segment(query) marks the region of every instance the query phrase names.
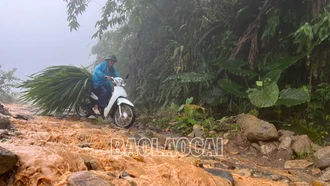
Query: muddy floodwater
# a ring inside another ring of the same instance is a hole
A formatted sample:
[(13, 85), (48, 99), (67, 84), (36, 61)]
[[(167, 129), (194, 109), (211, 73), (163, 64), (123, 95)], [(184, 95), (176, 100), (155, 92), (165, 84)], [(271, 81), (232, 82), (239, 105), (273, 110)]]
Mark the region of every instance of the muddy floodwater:
[[(205, 163), (203, 168), (196, 165), (200, 158), (183, 154), (177, 154), (169, 156), (162, 156), (169, 151), (158, 149), (152, 155), (148, 154), (152, 149), (151, 147), (145, 148), (146, 155), (132, 151), (122, 155), (114, 155), (114, 150), (117, 149), (116, 144), (111, 143), (111, 139), (122, 139), (126, 144), (128, 141), (127, 133), (134, 133), (134, 127), (130, 131), (117, 128), (112, 125), (94, 123), (90, 121), (81, 121), (75, 118), (58, 119), (54, 117), (38, 116), (34, 116), (34, 119), (28, 120), (22, 120), (10, 118), (12, 124), (17, 128), (17, 132), (9, 139), (1, 143), (0, 145), (19, 156), (19, 163), (17, 171), (14, 178), (14, 185), (66, 185), (69, 177), (75, 172), (87, 170), (92, 171), (104, 179), (109, 181), (115, 185), (168, 185), (197, 185), (204, 186), (221, 185), (231, 185), (228, 179), (213, 175), (204, 170), (204, 168), (212, 168), (210, 164)], [(254, 178), (250, 176), (243, 176), (235, 170), (230, 170), (236, 186), (262, 185), (277, 186), (288, 185), (288, 183), (281, 181), (275, 181), (264, 178)], [(32, 114), (28, 107), (20, 105), (5, 105), (8, 110), (14, 115), (18, 113)], [(126, 177), (122, 176), (123, 171), (130, 175)], [(221, 158), (208, 161), (221, 161)]]

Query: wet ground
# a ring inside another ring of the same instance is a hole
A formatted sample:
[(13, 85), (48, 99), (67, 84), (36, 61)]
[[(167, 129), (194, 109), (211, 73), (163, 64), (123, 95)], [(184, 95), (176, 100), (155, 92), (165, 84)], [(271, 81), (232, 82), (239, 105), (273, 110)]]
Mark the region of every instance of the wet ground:
[[(96, 120), (90, 120), (82, 121), (73, 116), (62, 119), (49, 116), (33, 116), (35, 119), (25, 120), (10, 118), (11, 122), (17, 130), (11, 133), (10, 139), (2, 141), (0, 145), (18, 155), (20, 159), (20, 163), (14, 177), (14, 185), (66, 185), (68, 179), (72, 173), (83, 170), (89, 170), (93, 171), (115, 185), (231, 185), (230, 180), (237, 186), (244, 186), (267, 185), (271, 186), (298, 185), (324, 185), (314, 177), (301, 171), (291, 171), (282, 169), (280, 164), (284, 162), (274, 162), (265, 157), (249, 153), (231, 141), (223, 147), (223, 154), (216, 156), (193, 156), (186, 153), (174, 153), (173, 149), (163, 145), (159, 148), (144, 146), (138, 146), (129, 138), (136, 137), (157, 137), (161, 143), (165, 140), (166, 133), (161, 133), (151, 130), (151, 134), (140, 134), (141, 130), (135, 127), (128, 130), (118, 128), (111, 124), (105, 124)], [(4, 105), (12, 115), (21, 114), (33, 115), (34, 108), (27, 105)], [(129, 176), (122, 176), (123, 172)], [(199, 148), (195, 144), (194, 149)]]

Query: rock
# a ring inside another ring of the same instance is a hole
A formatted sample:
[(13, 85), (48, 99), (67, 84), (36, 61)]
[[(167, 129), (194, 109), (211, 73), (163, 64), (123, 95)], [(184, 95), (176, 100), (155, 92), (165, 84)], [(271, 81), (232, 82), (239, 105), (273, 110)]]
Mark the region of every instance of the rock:
[(291, 138), (294, 134), (294, 132), (285, 130), (280, 130), (278, 131), (279, 141), (280, 141), (284, 140), (286, 137), (290, 137)]
[(274, 181), (278, 181), (283, 178), (279, 175), (271, 175), (270, 178)]
[(72, 173), (68, 179), (67, 186), (113, 186), (115, 185), (111, 183), (95, 173), (90, 171), (79, 171), (79, 172)]
[(311, 173), (313, 174), (311, 175), (316, 175), (320, 173), (322, 171), (318, 168), (312, 168)]
[(291, 159), (293, 154), (293, 150), (290, 148), (286, 149), (284, 149), (280, 150), (275, 153), (274, 152), (273, 158), (278, 160), (280, 159), (285, 160), (289, 160)]
[(162, 132), (162, 128), (158, 126), (152, 125), (148, 125), (148, 127), (149, 129), (157, 132), (158, 133)]
[(77, 145), (78, 147), (83, 148), (90, 148), (91, 146), (90, 147), (91, 143), (85, 142), (79, 142)]
[(330, 181), (330, 170), (327, 171), (320, 176), (320, 180), (325, 181)]
[(293, 143), (292, 148), (297, 155), (301, 155), (310, 154), (313, 152), (312, 146), (312, 142), (307, 135), (300, 135), (302, 136), (298, 136), (297, 140)]
[(5, 139), (9, 138), (9, 134), (6, 130), (2, 129), (0, 129), (0, 139)]
[(289, 160), (285, 162), (284, 167), (286, 169), (304, 169), (313, 164), (313, 162), (310, 162), (306, 160)]
[(291, 145), (292, 139), (290, 137), (286, 137), (286, 138), (282, 140), (278, 148), (278, 150), (287, 149), (291, 147)]
[(5, 149), (0, 146), (0, 175), (9, 171), (14, 168), (14, 167), (18, 161), (18, 156), (15, 154)]
[(126, 178), (127, 177), (134, 178), (137, 176), (128, 173), (125, 171), (123, 170), (119, 172), (119, 178)]
[(320, 149), (314, 153), (314, 162), (316, 166), (317, 167), (321, 169), (326, 169), (324, 168), (330, 167), (330, 146)]
[(272, 143), (268, 143), (266, 144), (261, 146), (261, 153), (264, 154), (268, 154), (274, 152), (277, 148), (278, 147), (274, 144)]
[(240, 116), (239, 114), (237, 121), (244, 133), (248, 140), (253, 141), (264, 141), (276, 139), (278, 138), (278, 134), (276, 129), (274, 125), (267, 122), (259, 119), (254, 116), (246, 114), (241, 114)]
[(300, 182), (292, 182), (288, 185), (292, 186), (290, 185), (295, 186), (313, 186), (313, 185), (307, 182), (302, 182), (298, 181)]
[(136, 143), (138, 143), (138, 142), (142, 137), (140, 134), (136, 133), (135, 133), (133, 137), (134, 138)]
[(260, 145), (256, 143), (252, 143), (251, 146), (256, 149), (256, 150), (261, 151), (261, 149)]
[(217, 169), (203, 169), (205, 170), (213, 175), (221, 177), (226, 179), (229, 180), (232, 185), (234, 185), (234, 180), (231, 173), (230, 172)]
[(194, 136), (197, 137), (201, 138), (203, 136), (204, 132), (202, 126), (199, 124), (195, 124), (193, 127)]
[(20, 119), (25, 120), (34, 119), (31, 115), (21, 114), (17, 114), (17, 115), (13, 117), (16, 119)]
[(8, 110), (4, 108), (4, 107), (0, 102), (0, 114), (11, 116), (11, 115), (8, 111)]
[(0, 114), (0, 129), (11, 129), (12, 127), (12, 126), (9, 119), (8, 118), (8, 117), (2, 114)]
[(250, 177), (252, 175), (252, 171), (253, 170), (249, 169), (245, 168), (247, 169), (242, 169), (238, 171), (238, 175), (239, 174), (242, 176), (246, 176)]
[(86, 117), (80, 117), (80, 121), (88, 121), (88, 118)]
[(192, 132), (187, 135), (188, 137), (192, 137), (193, 139), (194, 135), (194, 132)]
[(154, 135), (152, 131), (148, 130), (147, 130), (144, 135), (145, 137), (150, 139), (154, 137)]
[(91, 156), (87, 155), (82, 155), (81, 158), (83, 159), (84, 163), (86, 166), (88, 170), (94, 170), (103, 171), (104, 169), (104, 168), (101, 162), (97, 159)]
[(229, 139), (223, 139), (223, 145), (225, 145), (229, 143)]
[(323, 147), (314, 143), (312, 143), (311, 146), (312, 146), (312, 150), (316, 152), (317, 151), (322, 148), (323, 148)]
[(229, 138), (230, 136), (230, 132), (227, 132), (223, 134), (223, 138)]

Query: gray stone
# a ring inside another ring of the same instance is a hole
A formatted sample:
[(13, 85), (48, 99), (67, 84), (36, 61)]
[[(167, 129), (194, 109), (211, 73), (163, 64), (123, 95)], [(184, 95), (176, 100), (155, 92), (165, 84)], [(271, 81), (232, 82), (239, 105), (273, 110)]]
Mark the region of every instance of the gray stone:
[(294, 134), (294, 132), (285, 130), (280, 130), (278, 131), (279, 141), (280, 141), (284, 140), (286, 137), (290, 137), (291, 138)]
[(316, 166), (317, 167), (321, 169), (326, 169), (324, 168), (330, 167), (330, 146), (320, 149), (314, 153), (314, 162)]
[(312, 142), (307, 135), (300, 135), (302, 136), (298, 136), (297, 140), (293, 143), (292, 148), (296, 154), (301, 155), (309, 154), (313, 153), (312, 144)]
[(279, 175), (271, 175), (270, 177), (273, 181), (277, 181), (281, 179), (282, 177)]
[(312, 175), (316, 175), (320, 173), (322, 171), (318, 168), (312, 168), (311, 171)]
[(291, 147), (291, 145), (292, 139), (290, 137), (286, 137), (286, 138), (282, 140), (278, 148), (278, 150), (287, 149)]
[(5, 129), (0, 129), (0, 139), (6, 139), (10, 136), (9, 135), (8, 131), (4, 130)]
[(198, 137), (201, 138), (204, 134), (204, 132), (201, 125), (199, 124), (195, 124), (193, 127), (194, 137)]
[(260, 145), (256, 143), (252, 143), (251, 146), (255, 148), (256, 150), (260, 151), (261, 149)]
[(267, 122), (259, 119), (254, 116), (246, 114), (242, 114), (238, 116), (237, 122), (244, 133), (248, 140), (253, 141), (266, 141), (276, 139), (278, 138), (278, 134), (276, 129), (274, 125)]
[(264, 154), (268, 154), (274, 152), (277, 148), (275, 144), (271, 143), (267, 143), (267, 144), (261, 146), (261, 153)]
[(153, 132), (149, 130), (147, 130), (144, 135), (146, 138), (153, 138), (154, 136)]
[(314, 143), (312, 143), (311, 146), (312, 146), (312, 150), (316, 152), (317, 151), (320, 149), (324, 148), (323, 147)]
[(274, 159), (290, 160), (291, 159), (293, 154), (293, 150), (290, 148), (286, 149), (283, 149), (278, 151), (273, 155), (274, 157)]
[(306, 160), (289, 160), (285, 162), (284, 167), (286, 169), (304, 169), (313, 164), (313, 162), (310, 162)]
[(246, 176), (250, 177), (252, 174), (253, 170), (252, 169), (244, 168), (246, 169), (241, 169), (238, 171), (238, 175), (239, 174), (242, 176)]
[(84, 142), (79, 142), (77, 145), (78, 147), (83, 148), (90, 148), (92, 143)]
[(330, 181), (330, 170), (328, 171), (327, 171), (320, 176), (320, 180), (325, 181)]
[(216, 169), (203, 169), (205, 170), (213, 175), (221, 177), (226, 179), (229, 180), (232, 185), (234, 185), (234, 180), (231, 173), (227, 171)]
[(17, 114), (17, 115), (13, 117), (16, 119), (26, 120), (30, 120), (34, 119), (33, 116), (25, 114)]
[(5, 149), (0, 146), (0, 175), (9, 171), (14, 168), (14, 167), (18, 161), (18, 156), (15, 154)]
[(104, 171), (104, 168), (101, 162), (97, 159), (91, 156), (87, 155), (82, 155), (81, 158), (83, 159), (84, 163), (89, 171), (90, 170)]
[(78, 172), (72, 173), (68, 179), (67, 186), (114, 186), (114, 184), (104, 179), (100, 176), (93, 172), (89, 171), (80, 171)]
[(0, 129), (8, 129), (12, 128), (10, 121), (7, 116), (6, 116), (2, 114), (0, 114)]
[(8, 110), (4, 108), (4, 107), (0, 102), (0, 114), (7, 115), (11, 116), (11, 115), (8, 111)]

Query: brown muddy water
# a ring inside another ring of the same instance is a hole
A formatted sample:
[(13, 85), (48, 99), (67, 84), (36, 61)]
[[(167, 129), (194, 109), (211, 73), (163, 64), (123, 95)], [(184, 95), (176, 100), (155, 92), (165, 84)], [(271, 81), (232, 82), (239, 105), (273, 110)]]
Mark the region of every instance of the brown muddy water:
[[(133, 181), (136, 185), (174, 185), (172, 186), (184, 185), (195, 186), (230, 185), (228, 180), (208, 173), (203, 168), (196, 166), (196, 162), (199, 158), (182, 154), (178, 154), (171, 156), (161, 156), (168, 150), (159, 150), (155, 151), (153, 156), (131, 152), (124, 155), (114, 155), (115, 145), (111, 143), (111, 139), (122, 139), (126, 142), (128, 141), (127, 130), (119, 129), (107, 124), (94, 124), (89, 121), (83, 121), (72, 119), (66, 119), (62, 120), (54, 117), (48, 117), (34, 116), (34, 119), (26, 121), (10, 118), (11, 122), (19, 131), (5, 142), (0, 143), (1, 146), (11, 151), (19, 156), (19, 165), (14, 180), (14, 185), (53, 185), (64, 186), (72, 173), (79, 171), (91, 169), (96, 173), (106, 180), (108, 180), (115, 185), (124, 185), (131, 186)], [(275, 186), (289, 185), (287, 183), (261, 178), (255, 178), (247, 176), (242, 176), (234, 170), (231, 172), (235, 181), (236, 186), (264, 185)], [(4, 105), (13, 115), (19, 113), (32, 114), (30, 106), (14, 105)], [(122, 170), (131, 175), (128, 179), (119, 178)], [(145, 152), (151, 151), (151, 148), (146, 148)], [(87, 161), (91, 167), (86, 166)]]

